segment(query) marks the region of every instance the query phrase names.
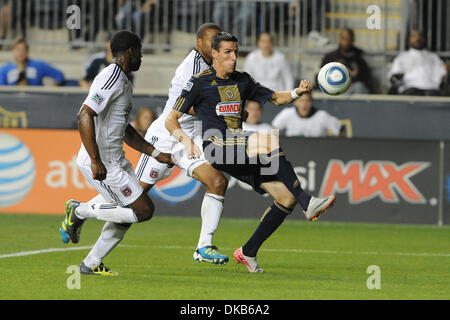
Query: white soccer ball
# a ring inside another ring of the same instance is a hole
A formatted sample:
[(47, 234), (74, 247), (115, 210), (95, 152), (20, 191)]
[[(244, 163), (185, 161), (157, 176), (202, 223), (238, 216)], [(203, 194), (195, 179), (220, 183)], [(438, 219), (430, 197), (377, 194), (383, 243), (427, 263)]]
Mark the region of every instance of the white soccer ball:
[(339, 95), (345, 93), (349, 88), (351, 83), (351, 79), (349, 73), (347, 69), (343, 64), (336, 62), (332, 62), (323, 66), (320, 71), (318, 75), (318, 83), (321, 90), (325, 93), (331, 95)]

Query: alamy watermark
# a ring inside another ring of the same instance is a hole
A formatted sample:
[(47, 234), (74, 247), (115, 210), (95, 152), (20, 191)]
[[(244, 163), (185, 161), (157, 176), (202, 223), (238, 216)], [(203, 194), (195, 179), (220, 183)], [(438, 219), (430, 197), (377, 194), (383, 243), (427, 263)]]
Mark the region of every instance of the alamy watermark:
[(66, 13), (71, 15), (66, 19), (66, 25), (69, 30), (80, 29), (81, 29), (81, 10), (79, 6), (75, 5), (71, 5), (67, 7), (66, 12)]
[(67, 278), (66, 283), (66, 287), (70, 290), (77, 289), (77, 290), (81, 289), (81, 280), (80, 267), (76, 265), (71, 265), (66, 269), (66, 273), (71, 275)]
[(378, 30), (382, 29), (381, 26), (381, 8), (377, 5), (371, 5), (367, 7), (366, 13), (370, 15), (367, 19), (366, 21), (366, 25), (369, 30), (372, 30), (376, 29)]
[(377, 289), (381, 289), (381, 270), (379, 266), (375, 265), (371, 265), (367, 267), (366, 273), (371, 275), (367, 278), (366, 285), (369, 290)]

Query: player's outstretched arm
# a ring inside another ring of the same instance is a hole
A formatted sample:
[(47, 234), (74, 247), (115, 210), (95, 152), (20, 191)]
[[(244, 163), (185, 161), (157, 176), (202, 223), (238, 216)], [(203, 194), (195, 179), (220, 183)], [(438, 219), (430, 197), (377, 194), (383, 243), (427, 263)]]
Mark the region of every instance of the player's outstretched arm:
[(95, 137), (95, 127), (94, 118), (98, 114), (87, 105), (83, 105), (78, 114), (78, 126), (81, 139), (86, 150), (91, 160), (91, 167), (93, 179), (101, 181), (106, 179), (107, 170), (101, 160), (98, 146)]
[(201, 156), (201, 152), (189, 136), (185, 134), (180, 125), (178, 119), (184, 114), (173, 109), (169, 114), (165, 121), (165, 125), (167, 129), (178, 141), (182, 142), (185, 147), (188, 158), (191, 159), (196, 158)]
[(310, 81), (306, 80), (302, 80), (300, 83), (299, 87), (291, 91), (280, 91), (276, 92), (271, 96), (270, 101), (271, 102), (276, 105), (283, 105), (291, 103), (291, 102), (300, 97), (305, 93), (310, 92), (312, 89), (312, 84)]
[(136, 150), (149, 155), (156, 159), (157, 161), (162, 163), (166, 163), (170, 165), (173, 165), (171, 154), (163, 153), (158, 150), (151, 144), (144, 139), (136, 130), (132, 125), (128, 124), (125, 133), (124, 140), (127, 145)]

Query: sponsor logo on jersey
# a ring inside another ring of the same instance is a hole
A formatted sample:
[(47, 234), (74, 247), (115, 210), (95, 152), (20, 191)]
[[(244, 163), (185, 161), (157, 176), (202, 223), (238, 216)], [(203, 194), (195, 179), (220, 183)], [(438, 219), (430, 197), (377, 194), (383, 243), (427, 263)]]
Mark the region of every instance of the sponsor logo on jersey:
[(99, 105), (104, 101), (104, 97), (98, 93), (96, 93), (92, 98), (93, 101), (98, 105)]
[(344, 163), (340, 160), (333, 159), (329, 161), (324, 177), (320, 191), (321, 196), (327, 196), (336, 193), (348, 193), (349, 203), (356, 204), (367, 201), (378, 197), (382, 201), (388, 203), (400, 203), (399, 197), (403, 198), (406, 202), (417, 204), (426, 202), (427, 201), (410, 179), (430, 166), (430, 162), (408, 162), (401, 165), (398, 165), (391, 161), (370, 161), (365, 164), (359, 160), (354, 160)]
[(187, 81), (184, 87), (184, 90), (189, 91), (192, 89), (193, 85), (193, 83), (189, 81)]
[(132, 191), (130, 187), (126, 185), (126, 186), (121, 189), (120, 190), (122, 194), (126, 197), (128, 197), (132, 195)]
[(241, 110), (240, 105), (241, 105), (240, 101), (236, 101), (232, 102), (222, 102), (216, 105), (216, 114), (220, 116), (222, 116), (239, 115)]

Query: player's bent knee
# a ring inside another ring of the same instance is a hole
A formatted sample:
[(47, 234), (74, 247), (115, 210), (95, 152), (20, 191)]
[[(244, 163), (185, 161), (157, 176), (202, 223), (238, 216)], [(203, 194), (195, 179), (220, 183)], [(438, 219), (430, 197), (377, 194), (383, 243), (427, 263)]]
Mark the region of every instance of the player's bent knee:
[(288, 195), (284, 195), (277, 198), (279, 199), (275, 199), (276, 201), (282, 205), (287, 208), (292, 208), (296, 206), (297, 201), (294, 196), (293, 196), (289, 194)]
[(142, 222), (150, 220), (153, 217), (154, 207), (153, 203), (150, 203), (138, 209), (133, 209), (134, 212), (138, 221), (138, 222)]
[(218, 193), (225, 193), (226, 190), (228, 185), (228, 181), (224, 176), (220, 174), (213, 177), (212, 182), (212, 189), (213, 189)]

